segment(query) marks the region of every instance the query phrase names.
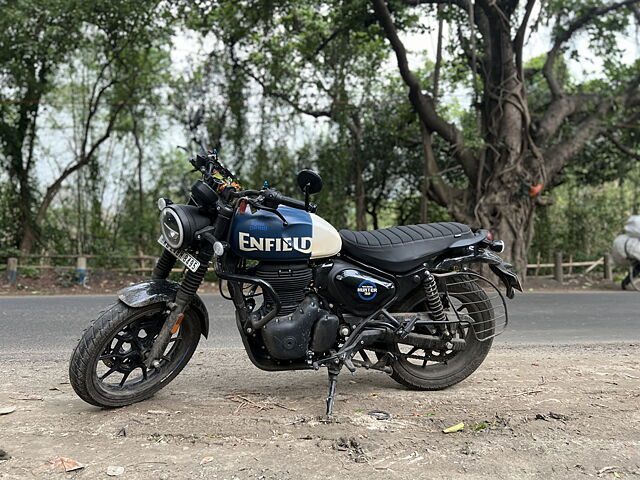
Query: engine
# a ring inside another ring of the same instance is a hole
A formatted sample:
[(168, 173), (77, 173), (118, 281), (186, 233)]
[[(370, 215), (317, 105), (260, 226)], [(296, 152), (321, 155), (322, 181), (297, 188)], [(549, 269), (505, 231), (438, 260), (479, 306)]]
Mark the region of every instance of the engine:
[[(269, 352), (275, 358), (281, 360), (303, 359), (309, 350), (319, 353), (328, 351), (336, 341), (339, 324), (339, 318), (322, 308), (319, 298), (307, 290), (313, 276), (307, 262), (279, 263), (261, 262), (256, 269), (256, 276), (270, 283), (279, 297), (281, 305), (277, 316), (261, 330), (263, 341)], [(271, 308), (273, 301), (266, 293), (263, 308), (265, 312)]]
[[(257, 277), (269, 283), (277, 293), (281, 303), (278, 315), (287, 315), (295, 311), (297, 307), (302, 301), (305, 295), (305, 291), (311, 282), (312, 278), (312, 272), (307, 262), (277, 263), (262, 262), (258, 264), (255, 272)], [(274, 302), (266, 294), (265, 299), (265, 306), (268, 310)]]

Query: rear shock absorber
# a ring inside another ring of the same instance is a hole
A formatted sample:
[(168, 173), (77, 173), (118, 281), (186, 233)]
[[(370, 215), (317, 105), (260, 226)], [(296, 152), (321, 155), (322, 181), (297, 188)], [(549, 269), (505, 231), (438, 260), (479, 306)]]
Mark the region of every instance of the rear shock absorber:
[(444, 308), (440, 297), (435, 279), (429, 272), (427, 272), (423, 285), (426, 297), (426, 302), (434, 321), (444, 323), (446, 320), (446, 316), (444, 312)]

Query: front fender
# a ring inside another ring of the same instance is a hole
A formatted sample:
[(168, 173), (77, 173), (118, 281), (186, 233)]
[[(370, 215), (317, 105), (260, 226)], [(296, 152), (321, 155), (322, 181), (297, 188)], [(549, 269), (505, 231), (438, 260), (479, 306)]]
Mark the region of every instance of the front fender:
[(485, 263), (489, 265), (493, 273), (497, 275), (506, 287), (506, 293), (508, 298), (512, 299), (515, 294), (514, 290), (523, 291), (520, 281), (516, 273), (512, 271), (512, 265), (506, 262), (500, 257), (492, 252), (484, 249), (477, 249), (473, 247), (469, 249), (472, 253), (458, 256), (445, 258), (435, 265), (435, 270), (441, 270), (448, 271), (453, 268), (472, 263)]
[[(161, 302), (165, 303), (174, 301), (179, 287), (179, 283), (167, 280), (156, 279), (138, 283), (124, 288), (118, 291), (117, 295), (120, 301), (133, 308), (139, 308), (148, 305)], [(191, 301), (190, 305), (198, 314), (201, 326), (202, 335), (208, 339), (209, 325), (209, 318), (207, 310), (200, 297), (196, 294)]]

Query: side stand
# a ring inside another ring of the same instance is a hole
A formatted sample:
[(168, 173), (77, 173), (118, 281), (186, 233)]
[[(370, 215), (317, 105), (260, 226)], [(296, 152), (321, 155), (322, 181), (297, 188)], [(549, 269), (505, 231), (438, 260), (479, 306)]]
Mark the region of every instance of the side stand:
[(336, 392), (337, 381), (337, 377), (340, 371), (340, 368), (332, 367), (328, 367), (329, 385), (329, 393), (327, 399), (327, 409), (326, 414), (328, 417), (332, 416), (333, 408)]

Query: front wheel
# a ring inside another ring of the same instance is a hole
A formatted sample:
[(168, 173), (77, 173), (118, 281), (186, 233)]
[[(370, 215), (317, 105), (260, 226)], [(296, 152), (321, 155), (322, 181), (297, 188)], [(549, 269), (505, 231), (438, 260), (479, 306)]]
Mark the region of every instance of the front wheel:
[(76, 393), (85, 401), (93, 405), (107, 408), (120, 407), (147, 399), (175, 378), (189, 361), (197, 346), (201, 331), (199, 319), (193, 310), (187, 309), (179, 330), (173, 334), (161, 359), (159, 368), (148, 370), (144, 362), (159, 332), (166, 317), (166, 307), (164, 303), (154, 304), (139, 308), (132, 308), (119, 301), (100, 315), (84, 333), (72, 355), (69, 368), (70, 382)]
[[(401, 384), (413, 389), (422, 390), (440, 390), (458, 383), (473, 373), (485, 359), (492, 345), (495, 323), (493, 306), (485, 291), (474, 281), (466, 280), (460, 276), (450, 277), (448, 291), (451, 302), (450, 309), (455, 309), (461, 314), (467, 315), (476, 326), (475, 334), (471, 329), (475, 327), (458, 325), (452, 333), (455, 338), (465, 339), (466, 348), (461, 351), (422, 349), (408, 345), (394, 343), (389, 350), (397, 357), (392, 366), (393, 371), (391, 377)], [(397, 310), (401, 312), (418, 312), (427, 310), (424, 293), (419, 289)], [(416, 327), (416, 333), (431, 333), (426, 326)]]

